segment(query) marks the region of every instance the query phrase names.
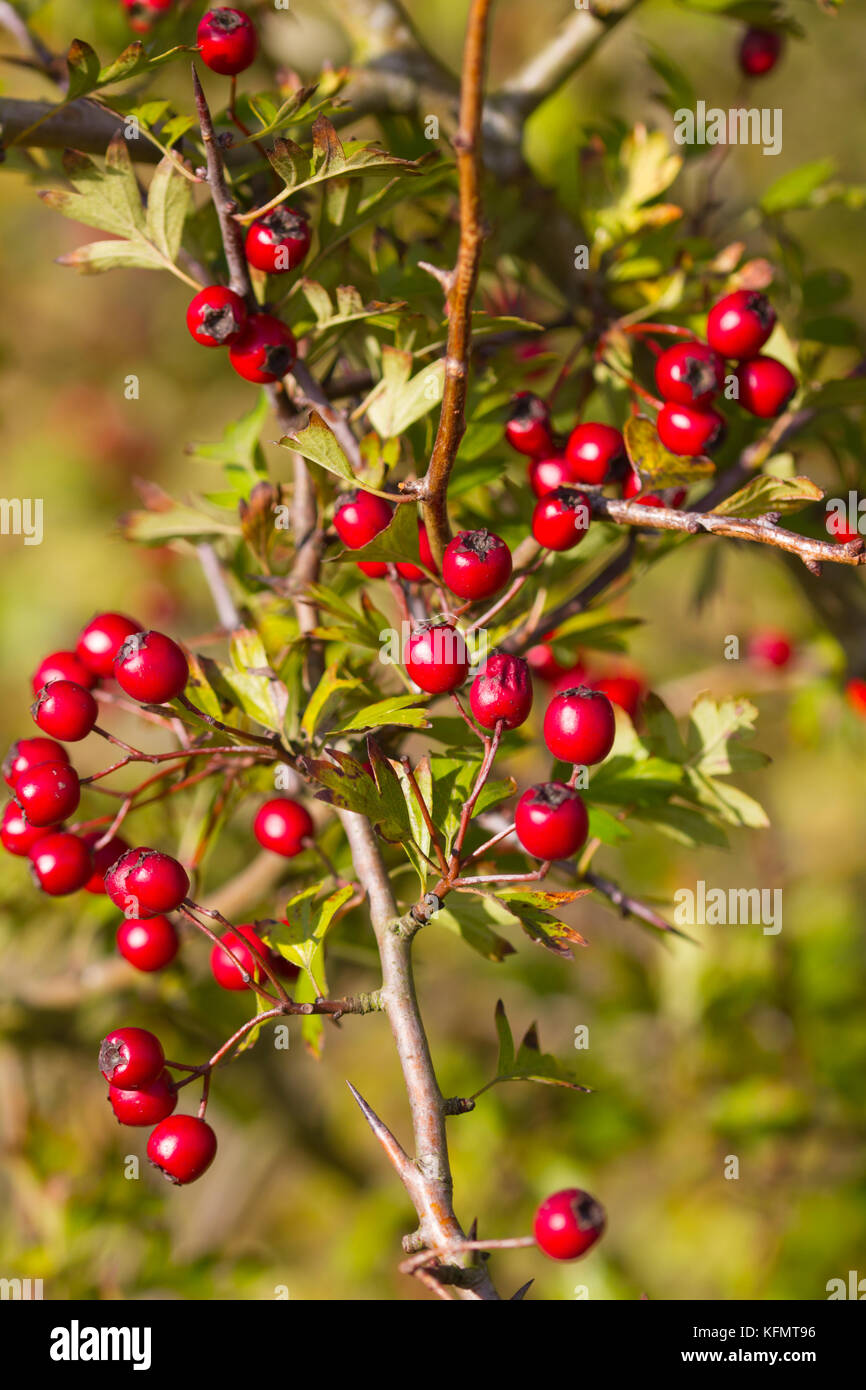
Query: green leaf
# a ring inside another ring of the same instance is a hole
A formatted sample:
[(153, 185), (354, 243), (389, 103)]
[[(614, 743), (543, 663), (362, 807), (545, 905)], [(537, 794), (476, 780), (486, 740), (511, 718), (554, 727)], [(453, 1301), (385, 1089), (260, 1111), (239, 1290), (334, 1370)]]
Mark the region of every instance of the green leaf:
[(588, 943), (577, 930), (553, 916), (546, 908), (572, 902), (588, 894), (590, 889), (570, 890), (557, 893), (517, 888), (502, 888), (496, 890), (495, 897), (520, 923), (525, 932), (531, 939), (559, 956), (571, 959), (573, 955), (572, 945), (584, 946)]
[(83, 40), (75, 39), (70, 46), (66, 58), (69, 75), (69, 83), (66, 94), (66, 103), (75, 100), (96, 88), (100, 75), (100, 62), (93, 48)]
[(495, 1025), (499, 1043), (499, 1054), (497, 1068), (497, 1075), (503, 1075), (512, 1069), (516, 1057), (512, 1031), (508, 1021), (503, 1000), (497, 1000), (495, 1011)]
[(398, 778), (386, 760), (379, 756), (385, 767), (374, 757), (370, 759), (377, 770), (377, 780), (372, 779), (357, 759), (340, 750), (328, 749), (329, 759), (298, 758), (298, 768), (307, 776), (321, 784), (325, 790), (317, 793), (317, 798), (338, 808), (355, 811), (368, 817), (384, 839), (394, 843), (400, 842), (412, 834), (405, 802)]
[(716, 467), (710, 459), (702, 456), (689, 458), (678, 456), (667, 450), (660, 440), (654, 423), (646, 417), (638, 415), (629, 418), (622, 429), (627, 453), (632, 464), (644, 483), (649, 483), (656, 487), (690, 484), (703, 478), (712, 477)]
[(513, 1037), (501, 999), (496, 1005), (495, 1022), (499, 1043), (499, 1054), (496, 1077), (490, 1085), (511, 1080), (526, 1080), (552, 1085), (558, 1085), (586, 1093), (590, 1090), (576, 1081), (572, 1069), (551, 1055), (542, 1053), (535, 1023), (528, 1029), (515, 1056)]
[(176, 161), (166, 155), (157, 167), (150, 184), (148, 192), (146, 231), (150, 239), (171, 263), (175, 263), (181, 244), (184, 224), (191, 206), (191, 183), (178, 171)]
[(249, 629), (239, 629), (232, 633), (230, 648), (231, 666), (220, 665), (221, 678), (236, 697), (242, 711), (264, 727), (277, 733), (282, 729), (288, 702), (288, 693), (282, 682), (278, 680), (270, 667), (266, 652), (259, 634)]
[(422, 368), (415, 376), (411, 376), (412, 354), (385, 346), (382, 355), (383, 377), (367, 398), (364, 407), (373, 427), (385, 439), (401, 435), (413, 424), (441, 403), (444, 380), (444, 358)]
[(328, 180), (345, 179), (362, 175), (388, 175), (399, 169), (402, 174), (412, 174), (419, 171), (418, 162), (394, 157), (373, 142), (351, 141), (343, 145), (333, 124), (320, 113), (314, 121), (312, 129), (313, 148), (310, 156), (292, 140), (280, 139), (275, 141), (273, 153), (269, 155), (271, 164), (290, 192), (317, 185)]
[(755, 763), (755, 755), (741, 745), (740, 739), (752, 737), (758, 712), (755, 706), (746, 698), (734, 698), (718, 703), (705, 694), (697, 699), (691, 709), (687, 740), (690, 765), (708, 776), (728, 775), (738, 768), (752, 768), (768, 761), (764, 755), (758, 755), (759, 763)]
[(849, 377), (826, 382), (816, 389), (808, 393), (803, 402), (803, 409), (816, 410), (834, 409), (851, 405), (861, 405), (866, 403), (866, 377)]
[(754, 518), (769, 512), (793, 513), (816, 501), (820, 501), (824, 495), (822, 489), (808, 477), (781, 478), (768, 474), (755, 477), (729, 497), (718, 503), (712, 510), (717, 514), (747, 518)]
[(120, 268), (131, 268), (157, 270), (164, 269), (164, 263), (155, 250), (145, 242), (136, 242), (118, 239), (89, 243), (57, 258), (58, 264), (75, 269), (79, 274), (97, 274)]
[(812, 205), (814, 196), (818, 189), (830, 179), (835, 171), (835, 161), (827, 158), (810, 162), (787, 172), (770, 185), (761, 198), (760, 207), (766, 213), (771, 215), (786, 211), (805, 208)]
[(167, 540), (183, 538), (192, 540), (224, 535), (238, 536), (241, 532), (237, 521), (228, 521), (215, 518), (193, 507), (175, 503), (171, 507), (164, 510), (137, 511), (126, 514), (121, 520), (122, 534), (127, 539), (146, 544), (160, 544)]
[(392, 696), (367, 706), (349, 717), (342, 720), (337, 728), (328, 730), (329, 734), (354, 732), (386, 726), (413, 728), (430, 728), (430, 722), (427, 717), (426, 708), (416, 708), (419, 701), (426, 700), (427, 696), (415, 694), (405, 694)]
[(299, 453), (307, 460), (348, 482), (354, 485), (355, 479), (349, 462), (336, 437), (319, 414), (315, 411), (311, 411), (307, 426), (295, 435), (285, 436), (279, 440), (280, 445)]
[(226, 426), (220, 441), (206, 444), (195, 443), (188, 446), (187, 450), (193, 457), (224, 465), (233, 464), (242, 467), (258, 478), (265, 475), (266, 470), (259, 442), (270, 405), (266, 392), (263, 388), (251, 410)]
[(117, 58), (100, 70), (97, 85), (101, 88), (114, 82), (122, 80), (132, 75), (142, 67), (146, 65), (146, 57), (143, 44), (140, 40), (135, 40), (126, 47)]
[(316, 688), (312, 693), (301, 721), (301, 728), (311, 739), (315, 733), (320, 719), (327, 704), (340, 689), (357, 689), (362, 683), (360, 679), (352, 677), (342, 677), (338, 674), (339, 666), (335, 663), (325, 671)]
[(435, 923), (460, 936), (466, 944), (483, 958), (498, 964), (516, 951), (510, 942), (497, 931), (491, 923), (498, 925), (509, 921), (509, 914), (495, 908), (489, 901), (470, 894), (458, 891), (434, 917)]
[(123, 135), (113, 139), (108, 151), (105, 170), (101, 169), (89, 156), (68, 150), (63, 157), (64, 171), (77, 192), (73, 193), (63, 190), (48, 190), (38, 195), (46, 204), (72, 220), (126, 238), (132, 238), (144, 230), (145, 220), (140, 195)]

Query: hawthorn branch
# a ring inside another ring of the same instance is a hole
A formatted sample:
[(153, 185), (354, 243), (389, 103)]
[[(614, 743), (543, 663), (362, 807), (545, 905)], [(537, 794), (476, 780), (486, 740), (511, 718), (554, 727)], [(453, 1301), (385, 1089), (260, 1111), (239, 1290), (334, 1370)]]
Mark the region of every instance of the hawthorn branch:
[(253, 289), (244, 247), (243, 230), (233, 215), (238, 208), (227, 184), (222, 156), (217, 143), (211, 113), (194, 64), (192, 64), (192, 80), (196, 107), (204, 146), (209, 187), (218, 219), (230, 277), (230, 288), (243, 297), (251, 307), (254, 303)]

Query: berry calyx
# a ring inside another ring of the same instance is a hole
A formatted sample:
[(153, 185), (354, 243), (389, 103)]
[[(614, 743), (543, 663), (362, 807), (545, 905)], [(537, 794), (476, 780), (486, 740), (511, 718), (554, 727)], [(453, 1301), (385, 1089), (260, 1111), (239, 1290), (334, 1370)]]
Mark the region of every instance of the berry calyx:
[(775, 67), (782, 49), (782, 33), (775, 31), (751, 26), (744, 34), (739, 47), (738, 57), (741, 70), (747, 76), (754, 77), (767, 74)]
[(37, 725), (47, 734), (65, 741), (80, 741), (90, 733), (97, 719), (98, 707), (93, 695), (84, 687), (69, 681), (54, 681), (48, 686), (43, 687), (31, 709), (32, 716)]
[(214, 1159), (217, 1148), (216, 1135), (207, 1122), (197, 1117), (180, 1115), (163, 1120), (155, 1127), (148, 1140), (147, 1153), (150, 1162), (161, 1171), (166, 1178), (177, 1185), (185, 1185), (198, 1179), (208, 1168)]
[(615, 735), (615, 717), (613, 707), (607, 696), (586, 686), (563, 690), (554, 696), (545, 714), (543, 730), (546, 746), (554, 757), (573, 764), (589, 765), (601, 762), (611, 750)]
[(108, 1098), (115, 1116), (120, 1124), (137, 1127), (152, 1126), (167, 1118), (175, 1110), (178, 1097), (169, 1073), (164, 1070), (149, 1084), (135, 1089), (124, 1089), (110, 1085)]
[(707, 338), (709, 345), (724, 358), (743, 359), (755, 356), (770, 336), (776, 321), (775, 311), (766, 296), (756, 291), (738, 290), (722, 298), (710, 309), (707, 324)]
[(68, 765), (70, 761), (67, 750), (50, 738), (34, 737), (17, 741), (11, 746), (2, 766), (4, 780), (13, 790), (20, 776), (40, 765), (54, 762)]
[(304, 214), (282, 204), (266, 216), (253, 222), (249, 227), (245, 242), (245, 251), (248, 262), (261, 271), (272, 274), (284, 273), (292, 270), (303, 261), (310, 247), (311, 234), (308, 220)]
[(171, 856), (147, 847), (138, 847), (124, 853), (104, 876), (105, 889), (110, 899), (129, 918), (147, 918), (173, 911), (178, 908), (188, 894), (190, 885), (188, 876), (182, 865)]
[(753, 635), (749, 641), (748, 654), (751, 661), (758, 665), (766, 667), (782, 668), (789, 663), (793, 654), (793, 647), (787, 635), (783, 632), (776, 630), (767, 630)]
[(95, 894), (106, 894), (104, 879), (106, 874), (122, 855), (130, 849), (128, 842), (119, 836), (113, 836), (102, 848), (95, 848), (102, 835), (101, 830), (87, 833), (82, 837), (91, 850), (93, 857), (93, 874), (84, 886), (86, 891)]
[(46, 827), (55, 825), (75, 811), (80, 801), (80, 785), (77, 772), (70, 765), (62, 763), (44, 763), (19, 776), (15, 785), (15, 799), (26, 815), (31, 825)]
[(189, 332), (196, 342), (203, 346), (212, 348), (228, 346), (236, 341), (248, 323), (248, 309), (242, 297), (234, 291), (224, 286), (215, 285), (204, 288), (195, 295), (187, 308), (186, 321)]
[(798, 387), (797, 379), (785, 365), (771, 356), (761, 355), (740, 363), (736, 371), (739, 392), (738, 399), (740, 406), (759, 418), (772, 418), (780, 414), (794, 395)]
[(533, 492), (537, 498), (542, 498), (561, 487), (574, 481), (572, 472), (563, 455), (551, 455), (535, 459), (529, 464), (528, 479)]
[(495, 651), (488, 659), (483, 671), (475, 678), (470, 689), (470, 706), (476, 719), (484, 728), (493, 729), (500, 720), (506, 729), (515, 729), (525, 722), (532, 708), (533, 694), (529, 665), (525, 659)]
[(566, 460), (573, 480), (590, 484), (600, 484), (606, 480), (613, 469), (621, 464), (626, 456), (623, 436), (619, 430), (607, 424), (592, 422), (579, 424), (572, 432), (566, 447)]
[(706, 344), (695, 339), (676, 343), (661, 354), (656, 361), (655, 376), (658, 389), (664, 400), (699, 408), (707, 404), (724, 385), (724, 361), (718, 353)]
[(141, 630), (141, 624), (123, 614), (116, 612), (106, 612), (96, 615), (80, 634), (76, 647), (76, 656), (96, 677), (110, 678), (114, 675), (113, 663), (118, 650), (126, 639)]
[(158, 1038), (148, 1030), (136, 1027), (122, 1027), (111, 1032), (104, 1038), (100, 1046), (98, 1064), (103, 1077), (112, 1085), (125, 1090), (137, 1089), (151, 1084), (162, 1074), (165, 1061), (163, 1048)]
[(208, 11), (199, 22), (196, 36), (203, 63), (213, 71), (222, 75), (235, 76), (250, 66), (256, 55), (258, 44), (257, 32), (251, 18), (243, 11), (226, 7), (220, 7)]
[(469, 654), (462, 633), (449, 621), (430, 621), (419, 623), (407, 641), (405, 666), (408, 674), (419, 688), (430, 694), (442, 694), (456, 689), (465, 681), (470, 665)]
[(259, 384), (268, 384), (282, 379), (289, 372), (297, 357), (297, 345), (291, 330), (279, 319), (269, 313), (259, 313), (251, 316), (240, 336), (232, 342), (229, 348), (230, 362), (235, 371), (246, 380)]
[(126, 639), (119, 648), (114, 659), (114, 675), (124, 692), (141, 703), (150, 704), (166, 703), (182, 694), (189, 678), (189, 666), (183, 651), (172, 639), (157, 631), (136, 632)]
[(666, 402), (658, 414), (656, 425), (660, 440), (670, 452), (683, 456), (696, 457), (710, 452), (722, 442), (726, 428), (724, 418), (714, 409), (699, 410), (692, 407)]
[(90, 849), (80, 837), (70, 832), (52, 830), (37, 841), (29, 851), (32, 873), (38, 887), (50, 896), (64, 896), (82, 889), (93, 872), (93, 857)]
[(74, 652), (58, 651), (44, 658), (34, 674), (31, 682), (34, 695), (38, 694), (43, 687), (55, 680), (68, 680), (91, 690), (96, 683), (97, 678), (90, 667)]
[(533, 538), (545, 548), (555, 551), (565, 551), (573, 548), (582, 540), (588, 529), (590, 520), (589, 500), (585, 494), (572, 488), (559, 488), (539, 500), (534, 508), (531, 525)]
[[(423, 522), (419, 522), (418, 527), (419, 557), (422, 564), (435, 575), (439, 573), (432, 552), (426, 527)], [(410, 562), (398, 562), (396, 566), (397, 572), (404, 578), (412, 582), (423, 583), (428, 581), (428, 575), (417, 566)], [(363, 564), (358, 566), (363, 569)]]
[[(210, 957), (210, 966), (214, 979), (224, 990), (239, 991), (249, 989), (251, 983), (243, 978), (243, 973), (259, 984), (268, 977), (246, 942), (250, 942), (264, 959), (269, 960), (270, 950), (260, 938), (252, 925), (246, 924), (224, 933), (221, 938), (222, 945), (213, 945)], [(234, 962), (232, 955), (241, 963), (243, 972)]]
[(513, 399), (505, 431), (506, 439), (516, 451), (535, 459), (548, 455), (553, 451), (554, 443), (548, 408), (545, 402), (532, 392), (519, 392)]
[(571, 1187), (552, 1194), (538, 1207), (534, 1220), (533, 1232), (539, 1248), (551, 1258), (564, 1261), (577, 1259), (588, 1251), (603, 1234), (606, 1224), (606, 1214), (598, 1201), (581, 1189)]
[(587, 811), (579, 793), (562, 782), (552, 781), (531, 787), (520, 797), (515, 812), (515, 831), (518, 841), (526, 852), (542, 860), (557, 860), (569, 858), (579, 850), (587, 838), (589, 824)]
[(309, 812), (300, 802), (287, 797), (271, 799), (262, 805), (256, 815), (253, 826), (253, 833), (261, 847), (287, 858), (296, 857), (305, 847), (304, 842), (313, 836), (315, 827)]
[(21, 809), (14, 800), (6, 805), (0, 825), (0, 842), (9, 853), (18, 856), (26, 856), (35, 845), (46, 837), (46, 828), (32, 826)]
[(466, 600), (478, 600), (488, 598), (499, 592), (509, 580), (512, 570), (511, 551), (501, 538), (485, 529), (475, 531), (461, 531), (449, 543), (444, 552), (442, 571), (443, 580), (452, 593)]
[(158, 915), (144, 920), (127, 918), (118, 929), (115, 942), (120, 955), (139, 971), (150, 973), (164, 968), (176, 957), (179, 947), (179, 939), (176, 929), (169, 919), (163, 915)]

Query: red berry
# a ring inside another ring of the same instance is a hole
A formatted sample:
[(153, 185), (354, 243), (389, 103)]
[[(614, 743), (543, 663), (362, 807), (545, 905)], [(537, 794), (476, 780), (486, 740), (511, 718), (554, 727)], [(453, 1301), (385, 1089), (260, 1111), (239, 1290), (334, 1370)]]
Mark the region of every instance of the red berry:
[(794, 395), (798, 386), (797, 379), (785, 365), (773, 357), (762, 355), (740, 363), (736, 371), (739, 388), (738, 403), (746, 410), (760, 418), (771, 418), (780, 414)]
[(606, 1221), (605, 1211), (596, 1200), (583, 1190), (572, 1187), (549, 1196), (539, 1207), (534, 1218), (534, 1235), (539, 1248), (551, 1258), (559, 1260), (574, 1260), (586, 1253), (596, 1242), (604, 1232)]
[(301, 975), (300, 967), (282, 955), (278, 949), (269, 950), (268, 956), (269, 962), (273, 971), (282, 978), (294, 981)]
[(18, 779), (21, 775), (42, 764), (54, 762), (68, 765), (70, 761), (67, 750), (50, 738), (35, 737), (16, 741), (11, 747), (2, 765), (3, 774), (7, 785), (14, 789)]
[(594, 679), (591, 683), (593, 689), (605, 695), (612, 703), (622, 708), (634, 722), (639, 713), (644, 689), (642, 681), (634, 677), (620, 675)]
[(258, 842), (262, 847), (287, 858), (296, 857), (304, 848), (304, 841), (313, 836), (315, 827), (309, 812), (300, 802), (287, 797), (273, 799), (265, 803), (256, 814), (253, 826), (253, 832)]
[(126, 639), (117, 651), (114, 661), (114, 674), (123, 691), (134, 699), (146, 704), (162, 704), (183, 694), (189, 676), (188, 662), (181, 648), (169, 637), (157, 631), (137, 632)]
[(229, 354), (231, 365), (240, 376), (253, 383), (264, 384), (280, 381), (289, 372), (297, 357), (297, 345), (291, 330), (279, 319), (268, 313), (257, 313), (250, 317), (241, 335), (230, 345)]
[(845, 691), (845, 697), (851, 709), (860, 717), (866, 717), (866, 680), (860, 678), (852, 677), (846, 682)]
[(706, 344), (697, 340), (679, 341), (661, 354), (656, 361), (655, 376), (657, 386), (664, 399), (680, 404), (697, 407), (705, 406), (724, 385), (724, 361), (720, 355)]
[(647, 493), (649, 494), (642, 494), (632, 499), (635, 505), (650, 507), (662, 508), (666, 505), (661, 498), (655, 494)]
[(532, 535), (539, 544), (553, 551), (565, 551), (573, 548), (582, 540), (588, 529), (590, 520), (589, 500), (585, 494), (570, 488), (559, 488), (539, 500), (534, 509), (532, 519)]
[(586, 840), (588, 832), (588, 815), (582, 799), (577, 791), (561, 782), (554, 781), (532, 786), (520, 797), (515, 812), (515, 831), (522, 848), (528, 853), (542, 860), (567, 859), (576, 853)]
[(179, 1115), (162, 1121), (153, 1130), (147, 1143), (147, 1155), (152, 1164), (161, 1170), (166, 1178), (178, 1185), (188, 1184), (198, 1179), (212, 1163), (217, 1147), (216, 1135), (206, 1121), (193, 1116)]
[(476, 531), (461, 531), (446, 547), (443, 558), (442, 577), (448, 588), (458, 597), (469, 600), (485, 599), (501, 591), (507, 583), (512, 573), (512, 559), (510, 550), (502, 538), (484, 529)]
[(427, 693), (440, 694), (453, 691), (465, 681), (470, 665), (469, 654), (462, 634), (453, 624), (446, 621), (429, 621), (418, 624), (408, 639), (405, 664), (407, 672), (416, 685)]
[(501, 719), (506, 729), (514, 729), (524, 723), (531, 710), (533, 695), (529, 666), (525, 659), (495, 651), (488, 659), (483, 670), (473, 681), (470, 691), (470, 705), (475, 718), (485, 728), (492, 730)]
[(551, 682), (564, 675), (567, 669), (558, 662), (548, 641), (544, 641), (535, 645), (528, 650), (526, 658), (533, 674), (543, 680)]
[(46, 838), (46, 828), (32, 826), (21, 809), (14, 800), (6, 804), (0, 829), (0, 842), (8, 852), (18, 856), (26, 856), (37, 843)]
[(109, 1100), (118, 1122), (127, 1126), (153, 1126), (171, 1115), (176, 1107), (178, 1097), (169, 1073), (163, 1070), (152, 1082), (137, 1089), (124, 1090), (114, 1086), (109, 1087)]
[(553, 687), (553, 694), (556, 695), (573, 690), (589, 683), (587, 672), (582, 662), (578, 661), (564, 671), (555, 681)]
[(391, 523), (393, 515), (392, 506), (385, 498), (359, 490), (337, 498), (334, 515), (334, 525), (340, 539), (350, 549), (358, 549), (368, 544)]
[(77, 891), (84, 887), (93, 871), (93, 859), (89, 846), (78, 836), (72, 833), (52, 829), (50, 834), (44, 834), (29, 851), (33, 875), (39, 888), (51, 896), (63, 896)]
[(105, 889), (112, 902), (130, 918), (148, 918), (175, 910), (187, 896), (190, 884), (188, 876), (182, 865), (172, 857), (148, 847), (138, 847), (124, 853), (104, 876)]
[(162, 969), (174, 959), (179, 949), (179, 939), (176, 929), (169, 919), (163, 915), (158, 915), (145, 920), (127, 919), (119, 926), (116, 936), (116, 942), (119, 954), (138, 970), (149, 973)]
[(566, 458), (573, 480), (590, 484), (601, 484), (607, 479), (612, 469), (621, 464), (625, 456), (624, 438), (619, 430), (607, 424), (588, 422), (577, 426), (570, 436), (566, 448)]
[(766, 296), (756, 291), (738, 290), (722, 298), (709, 311), (707, 326), (707, 338), (710, 346), (724, 358), (743, 359), (755, 356), (770, 336), (776, 321), (775, 312)]
[(621, 495), (624, 500), (630, 500), (634, 498), (641, 492), (643, 485), (640, 475), (636, 470), (629, 468), (623, 481), (621, 487)]
[(133, 32), (144, 34), (149, 33), (155, 22), (172, 7), (174, 0), (123, 0), (123, 4), (126, 11), (129, 24)]
[(563, 455), (552, 455), (532, 460), (528, 469), (528, 479), (533, 492), (537, 498), (542, 498), (557, 489), (574, 481), (570, 468)]
[(31, 707), (31, 713), (36, 723), (44, 732), (64, 741), (79, 741), (90, 733), (97, 719), (98, 706), (90, 691), (75, 683), (67, 681), (55, 681), (40, 691), (36, 701)]
[(221, 941), (231, 951), (232, 955), (220, 945), (213, 945), (210, 957), (210, 968), (216, 982), (226, 990), (239, 991), (251, 988), (231, 956), (237, 957), (247, 976), (260, 983), (268, 977), (246, 942), (251, 942), (263, 958), (269, 961), (270, 953), (269, 949), (256, 932), (254, 926), (246, 924), (223, 934)]
[(105, 1037), (100, 1046), (98, 1064), (103, 1076), (110, 1084), (123, 1089), (132, 1089), (148, 1086), (162, 1074), (165, 1060), (163, 1048), (158, 1038), (150, 1031), (136, 1027), (123, 1027), (114, 1030)]
[(236, 341), (247, 324), (248, 312), (246, 304), (242, 297), (234, 291), (224, 286), (214, 285), (201, 290), (194, 297), (187, 308), (186, 319), (188, 330), (197, 343), (211, 348), (228, 346)]
[(85, 886), (86, 891), (95, 894), (106, 894), (104, 879), (105, 875), (118, 859), (130, 849), (128, 842), (119, 836), (113, 836), (101, 849), (94, 848), (102, 836), (101, 830), (85, 834), (83, 838), (93, 854), (94, 872)]
[(588, 765), (602, 762), (611, 750), (615, 735), (615, 718), (612, 704), (606, 696), (585, 686), (563, 690), (553, 697), (545, 714), (543, 731), (546, 745), (554, 757), (573, 764)]
[(248, 262), (259, 270), (269, 273), (284, 273), (292, 270), (303, 261), (310, 247), (311, 235), (307, 216), (282, 204), (269, 214), (253, 222), (249, 227), (246, 238), (245, 249)]
[[(419, 548), (419, 556), (422, 564), (434, 574), (438, 574), (438, 570), (432, 553), (426, 528), (423, 522), (419, 522), (418, 530)], [(408, 580), (415, 582), (428, 582), (428, 575), (417, 566), (409, 562), (398, 562), (396, 566), (398, 573)], [(359, 568), (364, 568), (362, 563)]]
[(91, 690), (96, 683), (96, 677), (92, 670), (76, 653), (67, 651), (58, 651), (46, 657), (40, 664), (32, 678), (33, 693), (37, 694), (46, 685), (56, 680), (68, 680)]
[(200, 21), (197, 31), (197, 40), (203, 63), (213, 71), (223, 75), (237, 75), (251, 65), (256, 55), (258, 44), (256, 29), (250, 17), (243, 11), (225, 7), (218, 7), (207, 12)]
[(657, 431), (660, 439), (667, 449), (678, 455), (694, 457), (710, 452), (722, 441), (726, 428), (724, 418), (714, 409), (699, 410), (691, 407), (666, 402), (657, 416)]
[(782, 48), (782, 34), (777, 31), (751, 27), (744, 34), (739, 47), (739, 63), (744, 74), (753, 77), (769, 73), (775, 66)]
[(536, 459), (551, 453), (554, 447), (554, 443), (547, 404), (531, 392), (521, 392), (514, 396), (505, 432), (506, 438), (513, 448), (520, 453)]
[(749, 642), (748, 652), (750, 659), (758, 665), (782, 668), (788, 664), (793, 654), (793, 647), (786, 634), (780, 631), (767, 630), (753, 635)]
[(76, 656), (96, 677), (111, 678), (114, 673), (113, 664), (117, 651), (126, 639), (141, 630), (141, 625), (125, 615), (115, 612), (107, 612), (96, 615), (81, 633), (76, 648)]
[(852, 526), (843, 514), (831, 506), (825, 513), (825, 523), (827, 532), (840, 544), (844, 544), (859, 538), (860, 534), (856, 523)]
[(80, 785), (77, 772), (70, 765), (62, 763), (44, 763), (19, 776), (15, 786), (15, 799), (26, 814), (30, 825), (44, 827), (53, 826), (74, 812), (80, 802)]

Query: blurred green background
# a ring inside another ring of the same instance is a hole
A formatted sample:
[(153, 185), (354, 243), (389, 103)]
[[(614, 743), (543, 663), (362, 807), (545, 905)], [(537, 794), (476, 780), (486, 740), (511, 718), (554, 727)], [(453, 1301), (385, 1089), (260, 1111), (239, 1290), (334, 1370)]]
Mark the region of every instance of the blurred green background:
[[(496, 1256), (496, 1282), (507, 1292), (534, 1276), (533, 1298), (657, 1298), (824, 1298), (827, 1280), (866, 1270), (864, 869), (866, 728), (840, 696), (840, 653), (773, 554), (726, 553), (718, 593), (698, 617), (690, 601), (706, 549), (695, 545), (656, 568), (628, 601), (627, 612), (646, 618), (631, 655), (679, 713), (699, 690), (752, 692), (761, 710), (757, 745), (774, 756), (771, 767), (745, 784), (767, 806), (773, 829), (734, 836), (731, 851), (689, 851), (639, 830), (625, 853), (602, 850), (597, 868), (662, 905), (693, 884), (783, 887), (784, 930), (771, 937), (757, 927), (695, 928), (698, 944), (663, 945), (589, 899), (577, 917), (590, 946), (563, 964), (526, 945), (500, 966), (484, 963), (447, 932), (431, 927), (417, 939), (419, 990), (445, 1094), (467, 1094), (485, 1082), (495, 1064), (494, 1004), (501, 995), (517, 1035), (537, 1018), (544, 1049), (575, 1063), (592, 1096), (517, 1084), (487, 1092), (472, 1115), (449, 1121), (459, 1216), (490, 1237), (528, 1230), (536, 1203), (559, 1185), (586, 1185), (608, 1208), (608, 1236), (584, 1265), (557, 1267), (529, 1251)], [(296, 1299), (410, 1299), (423, 1294), (394, 1271), (411, 1213), (343, 1084), (348, 1077), (407, 1143), (406, 1103), (385, 1020), (375, 1016), (329, 1028), (322, 1062), (307, 1057), (294, 1024), (289, 1052), (274, 1051), (267, 1039), (217, 1078), (212, 1104), (221, 1152), (207, 1179), (187, 1191), (170, 1188), (143, 1161), (146, 1131), (119, 1130), (109, 1115), (94, 1060), (100, 1037), (126, 1021), (156, 1028), (169, 1056), (202, 1057), (246, 1017), (244, 1000), (212, 986), (203, 944), (189, 941), (180, 965), (153, 981), (114, 958), (115, 912), (102, 900), (37, 898), (23, 862), (4, 855), (0, 864), (0, 993), (1, 1273), (44, 1278), (46, 1298), (271, 1298), (281, 1285)], [(44, 652), (68, 645), (96, 608), (116, 607), (196, 641), (214, 622), (198, 567), (190, 555), (129, 547), (116, 531), (117, 516), (136, 503), (136, 478), (156, 480), (177, 495), (213, 484), (213, 473), (183, 456), (187, 441), (213, 439), (252, 399), (252, 390), (196, 351), (183, 326), (184, 286), (143, 271), (80, 279), (52, 262), (82, 241), (81, 231), (40, 206), (29, 178), (0, 172), (2, 494), (45, 498), (45, 540), (38, 548), (0, 537), (0, 733), (3, 745), (29, 732), (29, 675)], [(553, 177), (573, 160), (575, 123), (608, 109), (664, 126), (645, 46), (668, 45), (708, 102), (728, 107), (741, 91), (734, 61), (735, 25), (651, 2), (533, 122), (528, 147), (542, 174)], [(785, 148), (777, 161), (740, 149), (726, 163), (720, 191), (745, 203), (787, 167), (832, 153), (847, 181), (862, 179), (862, 68), (850, 58), (866, 41), (866, 13), (854, 7), (834, 22), (806, 3), (796, 6), (808, 31), (762, 87), (761, 101), (784, 107)], [(851, 274), (861, 318), (866, 305), (863, 216), (831, 208), (804, 215), (797, 229), (821, 260)], [(491, 73), (500, 78), (545, 40), (571, 7), (552, 0), (498, 4)], [(76, 34), (108, 56), (129, 36), (118, 5), (57, 0), (38, 10), (39, 31), (58, 48)], [(795, 661), (778, 677), (722, 660), (723, 638), (778, 625), (796, 641)], [(304, 73), (346, 53), (320, 6), (293, 0), (292, 64)], [(450, 0), (412, 0), (418, 26), (448, 63), (458, 61), (466, 4)], [(360, 935), (335, 953), (331, 985), (341, 993), (374, 985), (370, 940)], [(243, 868), (254, 852), (247, 824), (239, 817), (206, 875), (211, 891)], [(2, 68), (6, 94), (48, 95), (39, 79)], [(800, 456), (798, 470), (826, 482), (829, 462), (819, 454)], [(140, 828), (170, 841), (171, 823), (155, 815)], [(123, 1155), (142, 1157), (140, 1180), (123, 1177)], [(139, 374), (140, 400), (124, 400), (126, 374)], [(590, 1049), (574, 1052), (574, 1029), (589, 1025)], [(280, 896), (249, 902), (250, 916), (273, 910)], [(739, 1181), (723, 1178), (726, 1155), (739, 1158)], [(270, 449), (275, 477), (287, 477), (285, 457)]]

